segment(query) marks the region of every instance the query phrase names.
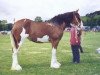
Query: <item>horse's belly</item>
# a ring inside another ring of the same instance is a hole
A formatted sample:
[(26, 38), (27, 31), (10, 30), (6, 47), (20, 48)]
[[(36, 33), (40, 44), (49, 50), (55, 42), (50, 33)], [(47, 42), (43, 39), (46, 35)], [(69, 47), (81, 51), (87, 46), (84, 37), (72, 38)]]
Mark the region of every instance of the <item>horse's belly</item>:
[(47, 35), (43, 35), (45, 36), (39, 37), (34, 36), (36, 37), (32, 36), (34, 37), (28, 37), (28, 39), (34, 42), (38, 43), (42, 43), (49, 42), (49, 36)]
[(41, 38), (37, 38), (37, 42), (49, 42), (49, 36), (47, 35), (45, 35)]

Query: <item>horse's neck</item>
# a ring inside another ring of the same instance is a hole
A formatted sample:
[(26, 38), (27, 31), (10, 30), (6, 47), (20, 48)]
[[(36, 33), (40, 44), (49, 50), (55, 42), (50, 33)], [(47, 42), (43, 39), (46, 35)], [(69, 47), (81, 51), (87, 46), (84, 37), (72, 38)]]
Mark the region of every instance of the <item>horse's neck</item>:
[(65, 23), (64, 23), (60, 25), (60, 30), (61, 28), (63, 32), (64, 31), (66, 27)]

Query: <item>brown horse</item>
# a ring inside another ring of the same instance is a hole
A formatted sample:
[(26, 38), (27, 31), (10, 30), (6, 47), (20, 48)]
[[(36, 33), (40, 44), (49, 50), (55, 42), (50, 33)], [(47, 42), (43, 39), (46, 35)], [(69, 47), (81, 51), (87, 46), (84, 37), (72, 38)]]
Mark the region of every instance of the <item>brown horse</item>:
[(12, 58), (12, 65), (11, 69), (14, 70), (20, 70), (22, 69), (20, 65), (18, 63), (17, 55), (20, 47), (22, 44), (25, 38), (27, 38), (32, 41), (37, 43), (44, 42), (50, 42), (52, 45), (52, 50), (51, 65), (49, 65), (53, 68), (59, 68), (61, 64), (57, 61), (56, 56), (56, 51), (58, 44), (61, 39), (63, 35), (63, 31), (64, 31), (66, 27), (68, 27), (72, 25), (76, 25), (79, 26), (83, 23), (82, 22), (80, 18), (80, 15), (78, 13), (78, 9), (77, 11), (69, 12), (62, 14), (56, 16), (49, 20), (50, 21), (44, 22), (35, 22), (29, 19), (22, 19), (14, 23), (14, 25), (11, 31), (11, 42), (13, 51)]

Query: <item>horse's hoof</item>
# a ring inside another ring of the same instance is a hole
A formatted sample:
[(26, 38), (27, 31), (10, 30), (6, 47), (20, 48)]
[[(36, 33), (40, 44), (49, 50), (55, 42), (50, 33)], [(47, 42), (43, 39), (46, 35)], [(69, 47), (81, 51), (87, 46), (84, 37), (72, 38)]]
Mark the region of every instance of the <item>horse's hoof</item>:
[(51, 63), (51, 68), (60, 68), (61, 64), (58, 62), (54, 62), (56, 63)]
[(18, 70), (16, 71), (22, 70), (22, 67), (19, 65), (15, 65), (17, 66), (13, 66), (12, 65), (11, 70)]

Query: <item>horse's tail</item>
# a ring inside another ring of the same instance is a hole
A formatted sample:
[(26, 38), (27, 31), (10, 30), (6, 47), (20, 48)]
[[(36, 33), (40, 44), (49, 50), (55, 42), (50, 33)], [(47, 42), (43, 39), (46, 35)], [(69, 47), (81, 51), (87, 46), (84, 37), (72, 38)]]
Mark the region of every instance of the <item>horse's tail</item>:
[(16, 48), (16, 45), (15, 38), (12, 32), (11, 32), (10, 36), (12, 48)]

